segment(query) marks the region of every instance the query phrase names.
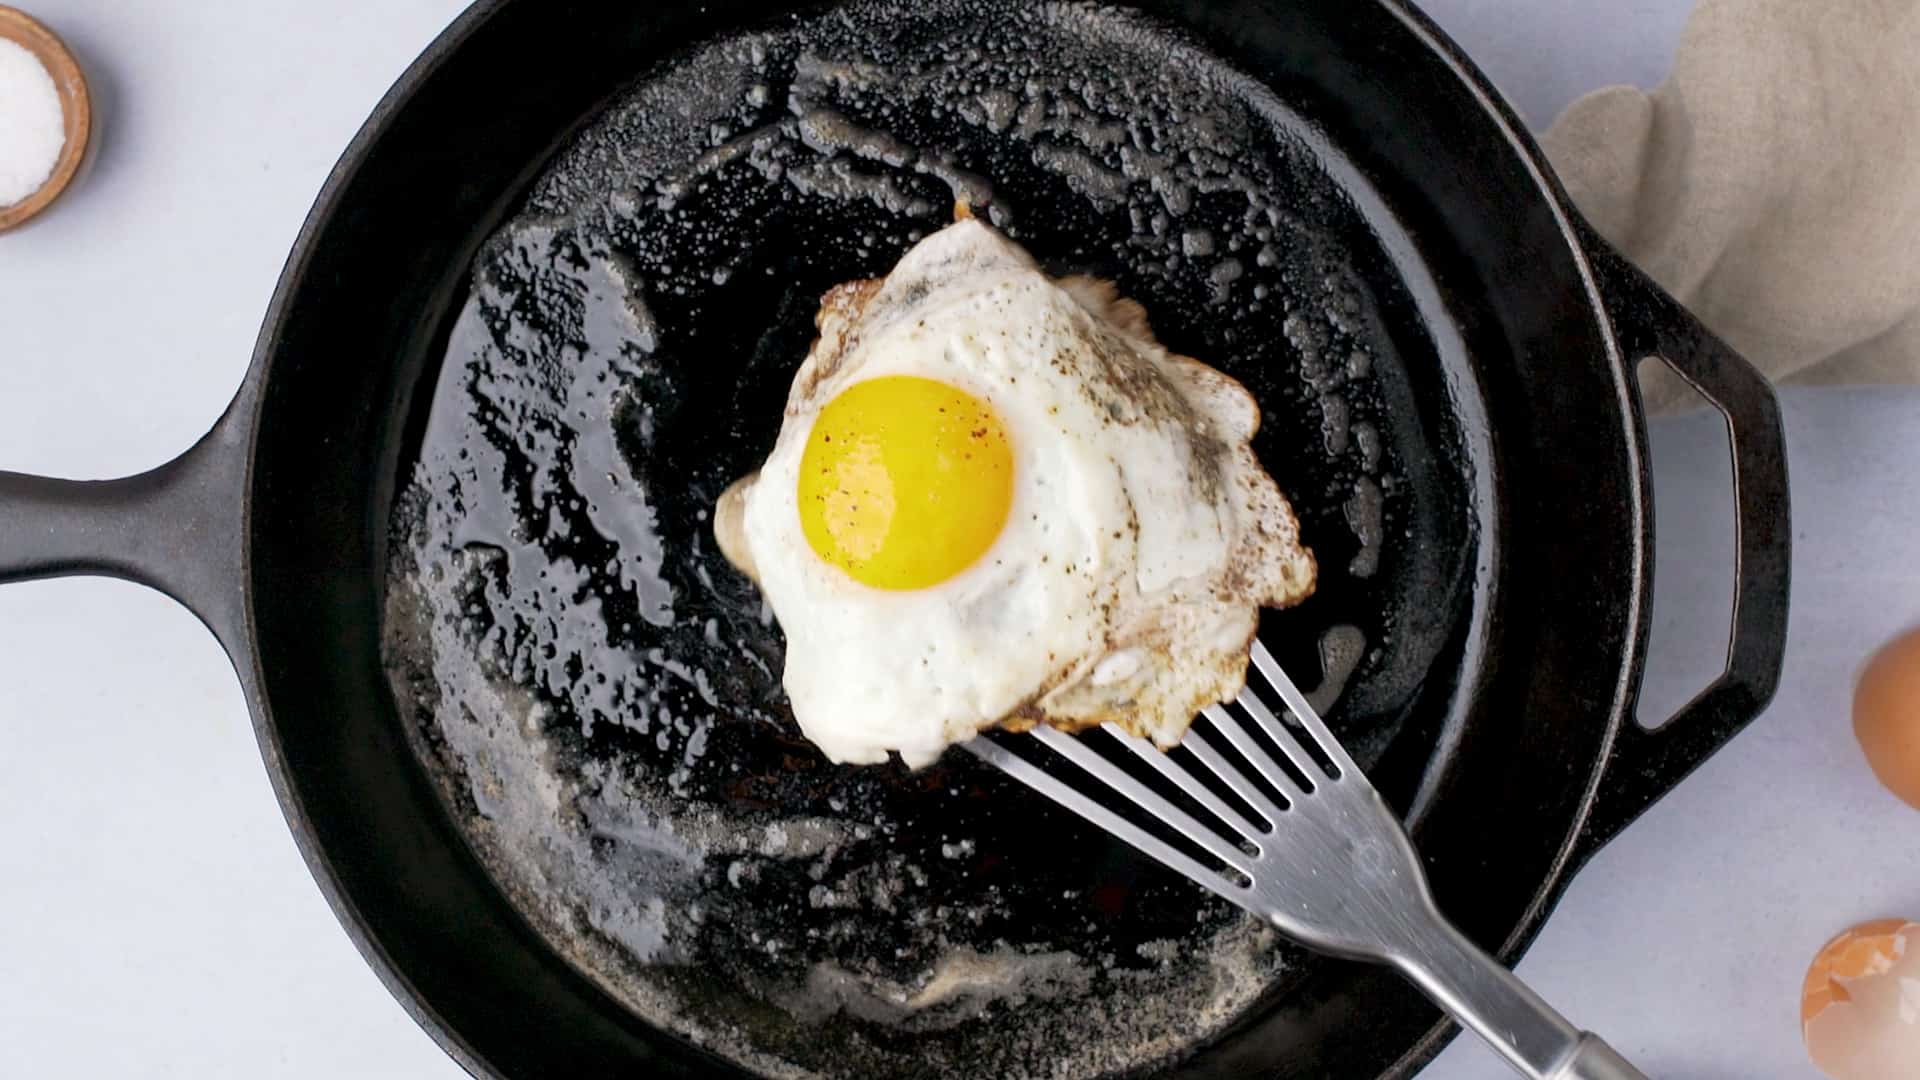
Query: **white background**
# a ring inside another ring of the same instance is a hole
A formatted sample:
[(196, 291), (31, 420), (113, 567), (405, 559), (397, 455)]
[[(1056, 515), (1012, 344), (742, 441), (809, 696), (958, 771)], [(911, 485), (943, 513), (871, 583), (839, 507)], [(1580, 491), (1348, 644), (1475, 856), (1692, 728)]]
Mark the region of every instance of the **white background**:
[[(0, 588), (0, 1074), (25, 1077), (454, 1077), (459, 1071), (413, 1025), (364, 966), (311, 884), (273, 803), (231, 669), (213, 641), (185, 611), (136, 586), (80, 579)], [(461, 6), (458, 0), (42, 0), (33, 10), (67, 38), (92, 74), (102, 138), (89, 174), (41, 223), (0, 238), (0, 468), (92, 479), (145, 469), (185, 449), (219, 414), (240, 378), (279, 266), (322, 179), (380, 94)], [(1787, 676), (1775, 705), (1759, 722), (1612, 845), (1578, 878), (1520, 970), (1578, 1022), (1602, 1031), (1655, 1076), (1734, 1080), (1810, 1077), (1797, 1036), (1798, 984), (1807, 957), (1830, 933), (1865, 917), (1920, 914), (1920, 818), (1874, 786), (1845, 727), (1851, 675), (1873, 645), (1920, 618), (1920, 584), (1911, 555), (1920, 518), (1920, 391), (1797, 391), (1786, 398), (1794, 467), (1796, 604)], [(1428, 6), (1538, 127), (1578, 93), (1612, 81), (1653, 85), (1666, 73), (1688, 0), (1434, 0)], [(1662, 578), (1649, 697), (1677, 702), (1713, 674), (1712, 642), (1730, 593), (1724, 465), (1711, 424), (1699, 417), (1656, 424)], [(1503, 1076), (1485, 1050), (1462, 1040), (1425, 1075), (1431, 1080)]]

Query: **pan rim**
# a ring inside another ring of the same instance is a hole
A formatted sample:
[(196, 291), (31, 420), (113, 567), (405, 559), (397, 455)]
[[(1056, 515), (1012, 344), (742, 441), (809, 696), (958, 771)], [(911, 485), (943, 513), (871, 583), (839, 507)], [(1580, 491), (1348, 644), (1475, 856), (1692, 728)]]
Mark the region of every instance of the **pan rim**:
[[(1623, 445), (1627, 458), (1628, 563), (1633, 587), (1629, 592), (1623, 652), (1598, 747), (1576, 803), (1578, 807), (1539, 887), (1494, 955), (1504, 963), (1515, 963), (1544, 924), (1558, 898), (1570, 884), (1580, 837), (1590, 816), (1622, 724), (1634, 722), (1632, 712), (1650, 620), (1648, 558), (1651, 513), (1645, 420), (1614, 326), (1608, 317), (1599, 282), (1567, 193), (1540, 148), (1503, 95), (1451, 39), (1410, 0), (1376, 0), (1427, 48), (1475, 99), (1508, 148), (1515, 153), (1546, 202), (1585, 291), (1583, 298), (1603, 346), (1619, 412), (1627, 424)], [(1409, 1078), (1434, 1059), (1460, 1030), (1444, 1016), (1384, 1074), (1389, 1078)]]
[(242, 386), (229, 413), (244, 425), (244, 456), (240, 506), (241, 631), (245, 639), (235, 645), (245, 658), (234, 665), (241, 671), (252, 724), (275, 795), (304, 863), (341, 927), (372, 972), (412, 1020), (466, 1072), (473, 1076), (506, 1079), (470, 1042), (445, 1019), (370, 932), (368, 921), (317, 840), (306, 804), (293, 789), (280, 734), (266, 691), (267, 681), (255, 602), (254, 493), (265, 397), (263, 391), (274, 370), (290, 309), (301, 293), (323, 233), (376, 145), (426, 82), (511, 0), (473, 0), (420, 52), (381, 97), (334, 163), (300, 226), (269, 301)]

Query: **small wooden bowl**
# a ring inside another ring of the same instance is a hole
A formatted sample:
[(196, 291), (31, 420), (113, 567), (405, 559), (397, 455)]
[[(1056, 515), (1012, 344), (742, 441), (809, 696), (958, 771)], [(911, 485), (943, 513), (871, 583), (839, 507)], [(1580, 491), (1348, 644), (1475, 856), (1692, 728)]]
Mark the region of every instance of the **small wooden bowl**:
[(21, 201), (0, 208), (0, 234), (37, 216), (65, 190), (78, 170), (87, 151), (91, 130), (91, 104), (86, 80), (76, 58), (50, 29), (19, 10), (0, 4), (0, 37), (17, 43), (33, 54), (50, 73), (61, 99), (66, 141), (52, 173), (39, 189)]

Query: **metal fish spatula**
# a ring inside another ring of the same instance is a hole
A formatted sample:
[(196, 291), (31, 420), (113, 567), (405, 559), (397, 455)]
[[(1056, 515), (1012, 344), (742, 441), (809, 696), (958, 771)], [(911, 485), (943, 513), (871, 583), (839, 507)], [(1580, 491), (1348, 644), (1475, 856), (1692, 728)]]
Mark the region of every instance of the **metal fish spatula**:
[[(1254, 643), (1252, 665), (1284, 703), (1296, 723), (1286, 723), (1249, 687), (1236, 699), (1245, 719), (1221, 705), (1204, 710), (1211, 732), (1196, 721), (1175, 754), (1107, 725), (1107, 731), (1131, 756), (1046, 726), (1034, 729), (1033, 738), (1058, 756), (1045, 766), (986, 736), (963, 744), (976, 755), (1318, 951), (1391, 965), (1531, 1080), (1647, 1080), (1600, 1038), (1575, 1028), (1513, 974), (1448, 923), (1436, 908), (1415, 850), (1394, 814), (1265, 647)], [(1165, 838), (1141, 822), (1150, 817), (1176, 834)], [(1062, 762), (1076, 767), (1082, 783), (1068, 781)], [(1130, 815), (1108, 795), (1123, 799), (1140, 813)]]

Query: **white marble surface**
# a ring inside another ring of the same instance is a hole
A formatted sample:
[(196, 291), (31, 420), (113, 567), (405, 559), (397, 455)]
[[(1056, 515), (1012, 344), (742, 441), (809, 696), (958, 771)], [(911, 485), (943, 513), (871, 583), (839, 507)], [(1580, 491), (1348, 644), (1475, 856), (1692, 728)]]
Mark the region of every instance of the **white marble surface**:
[[(28, 1077), (454, 1077), (459, 1071), (416, 1029), (365, 968), (310, 883), (271, 799), (233, 676), (215, 644), (184, 611), (138, 587), (81, 579), (0, 588), (0, 855), (0, 1074)], [(104, 138), (89, 174), (42, 223), (0, 239), (0, 468), (90, 479), (140, 470), (183, 450), (217, 415), (240, 377), (279, 265), (324, 174), (388, 83), (461, 6), (458, 0), (198, 0), (39, 0), (32, 8), (66, 36), (93, 73)], [(1920, 578), (1909, 555), (1920, 516), (1920, 482), (1908, 465), (1920, 443), (1920, 392), (1825, 392), (1788, 395), (1797, 506), (1796, 604), (1788, 672), (1776, 705), (1750, 730), (1602, 854), (1576, 882), (1521, 970), (1580, 1022), (1600, 1029), (1659, 1076), (1736, 1080), (1808, 1078), (1796, 1033), (1798, 978), (1807, 955), (1834, 929), (1870, 915), (1920, 915), (1920, 819), (1873, 786), (1844, 727), (1850, 676), (1871, 645), (1920, 618)], [(1435, 0), (1429, 6), (1537, 125), (1581, 91), (1612, 81), (1655, 83), (1667, 67), (1688, 0)], [(1723, 474), (1704, 424), (1658, 425), (1662, 584), (1651, 694), (1675, 701), (1711, 673), (1702, 651), (1728, 595)], [(1459, 1042), (1425, 1075), (1440, 1080), (1503, 1075), (1482, 1049)]]

